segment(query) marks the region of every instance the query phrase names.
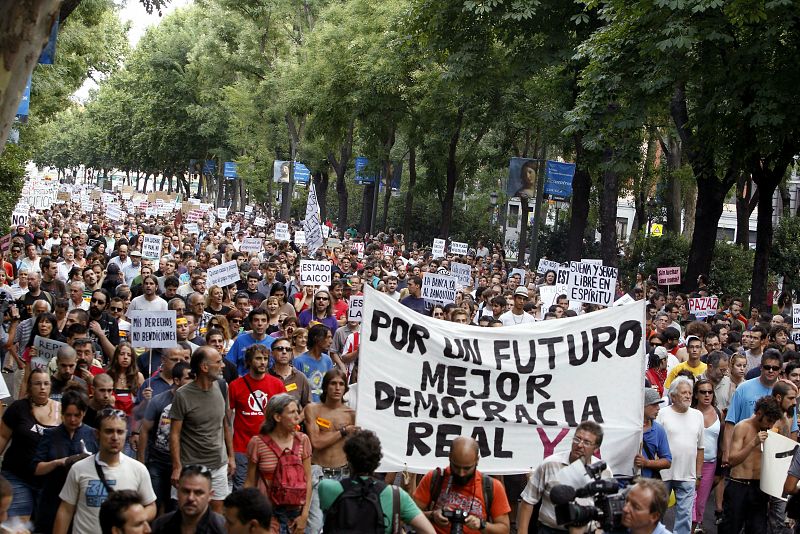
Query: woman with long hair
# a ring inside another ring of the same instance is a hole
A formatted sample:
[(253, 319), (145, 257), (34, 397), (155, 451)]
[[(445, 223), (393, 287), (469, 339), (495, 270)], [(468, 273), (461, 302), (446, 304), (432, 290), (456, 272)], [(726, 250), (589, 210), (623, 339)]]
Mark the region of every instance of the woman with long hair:
[(28, 396), (13, 402), (5, 411), (0, 422), (0, 451), (3, 455), (3, 462), (0, 474), (10, 482), (14, 490), (14, 497), (8, 512), (9, 517), (20, 517), (24, 523), (29, 520), (39, 493), (41, 481), (35, 476), (32, 463), (38, 444), (45, 429), (54, 427), (59, 424), (61, 404), (49, 398), (51, 391), (51, 380), (47, 370), (35, 368), (26, 377)]
[(27, 391), (25, 387), (27, 383), (26, 377), (30, 374), (31, 369), (38, 368), (46, 368), (49, 362), (43, 359), (38, 359), (38, 351), (35, 342), (37, 336), (43, 338), (63, 342), (64, 340), (58, 329), (58, 324), (56, 316), (51, 313), (40, 313), (36, 318), (33, 324), (30, 336), (22, 353), (21, 358), (24, 363), (23, 381), (19, 397), (24, 397)]
[(281, 314), (280, 309), (282, 304), (279, 298), (272, 295), (265, 300), (263, 306), (266, 310), (268, 315), (268, 327), (266, 331), (268, 335), (281, 329)]
[[(297, 431), (300, 420), (300, 407), (295, 398), (285, 392), (268, 399), (264, 423), (259, 434), (251, 438), (247, 451), (249, 463), (245, 487), (256, 487), (269, 498), (273, 506), (272, 532), (281, 534), (302, 533), (305, 529), (311, 502), (312, 489), (311, 468), (311, 444), (307, 435)], [(274, 476), (280, 459), (288, 455), (294, 455), (302, 462), (305, 479), (305, 494), (302, 487), (279, 487), (279, 482)]]
[(713, 487), (717, 460), (718, 446), (722, 441), (723, 424), (721, 414), (716, 407), (716, 400), (713, 384), (707, 378), (701, 378), (695, 381), (691, 406), (703, 414), (705, 428), (703, 433), (704, 447), (704, 453), (703, 465), (694, 503), (692, 531), (702, 524), (706, 503)]
[(303, 287), (303, 289), (294, 296), (294, 304), (295, 310), (298, 315), (303, 311), (310, 308), (314, 303), (314, 286), (308, 285)]
[(304, 328), (297, 328), (293, 331), (291, 339), (292, 339), (293, 355), (295, 357), (299, 356), (306, 352), (307, 352), (308, 330)]
[(75, 255), (74, 262), (76, 266), (82, 269), (86, 266), (86, 256), (84, 247), (80, 246), (75, 246)]
[(225, 306), (224, 301), (224, 291), (220, 286), (212, 285), (208, 290), (205, 305), (205, 311), (215, 315), (225, 315), (232, 310), (230, 307)]
[(215, 315), (207, 322), (207, 328), (209, 332), (212, 329), (216, 329), (220, 331), (223, 337), (224, 354), (226, 354), (233, 342), (233, 340), (230, 335), (229, 329), (230, 327), (225, 315)]
[(116, 348), (106, 371), (109, 376), (114, 380), (115, 408), (123, 410), (129, 417), (134, 406), (135, 395), (144, 381), (142, 373), (138, 371), (135, 354), (131, 345), (126, 342), (121, 342)]
[(242, 330), (242, 326), (244, 322), (245, 316), (242, 312), (236, 309), (232, 309), (226, 316), (227, 321), (229, 326), (228, 330), (231, 340), (235, 340), (235, 339), (239, 334)]

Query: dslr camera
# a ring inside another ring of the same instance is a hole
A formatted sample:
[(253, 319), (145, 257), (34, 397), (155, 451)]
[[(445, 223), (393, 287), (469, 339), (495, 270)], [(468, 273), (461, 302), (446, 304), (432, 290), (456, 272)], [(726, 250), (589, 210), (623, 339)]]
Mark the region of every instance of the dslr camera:
[[(550, 498), (555, 507), (556, 520), (559, 525), (572, 526), (583, 526), (593, 521), (597, 521), (605, 533), (626, 532), (621, 523), (623, 507), (625, 503), (627, 491), (621, 491), (621, 482), (613, 478), (600, 478), (607, 465), (605, 461), (599, 461), (585, 467), (587, 473), (593, 480), (583, 487), (577, 489), (567, 485), (555, 485), (550, 491)], [(584, 505), (576, 503), (574, 499), (590, 497), (594, 499), (594, 505)]]
[(442, 514), (450, 523), (451, 527), (450, 534), (463, 534), (464, 523), (468, 516), (468, 512), (463, 510), (458, 509), (450, 510), (446, 508), (442, 510)]

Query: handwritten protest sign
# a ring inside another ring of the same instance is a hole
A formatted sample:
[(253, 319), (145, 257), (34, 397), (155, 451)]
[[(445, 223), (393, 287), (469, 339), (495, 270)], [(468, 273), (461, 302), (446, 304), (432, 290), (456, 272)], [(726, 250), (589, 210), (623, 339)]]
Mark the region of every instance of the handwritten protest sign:
[(681, 272), (680, 267), (665, 267), (663, 268), (657, 268), (658, 285), (680, 285)]
[(423, 281), (421, 295), (422, 298), (432, 303), (447, 304), (455, 301), (457, 281), (455, 277), (447, 275), (429, 273), (425, 272), (423, 277)]
[(306, 236), (305, 231), (301, 230), (296, 230), (294, 234), (294, 241), (295, 245), (299, 246), (303, 246), (306, 245)]
[(187, 223), (184, 225), (187, 231), (190, 235), (192, 234), (199, 235), (199, 228), (197, 223), (195, 222), (190, 222), (192, 223)]
[(795, 329), (800, 329), (800, 304), (792, 304), (792, 327)]
[(471, 286), (471, 278), (472, 270), (471, 265), (454, 262), (450, 263), (450, 272), (452, 276), (456, 278), (458, 287), (467, 287)]
[(357, 242), (353, 244), (353, 248), (358, 251), (357, 252), (358, 258), (363, 258), (364, 256), (365, 246), (363, 242)]
[(318, 286), (322, 285), (329, 286), (332, 280), (332, 265), (330, 261), (301, 260), (300, 267), (301, 285), (308, 285)]
[(394, 255), (394, 247), (389, 245), (383, 245), (383, 255), (386, 256), (390, 256)]
[(253, 223), (254, 226), (261, 227), (265, 227), (267, 222), (265, 217), (256, 217)]
[(142, 244), (142, 257), (146, 259), (152, 259), (156, 260), (160, 258), (161, 254), (163, 237), (159, 235), (154, 235), (146, 234), (143, 239)]
[(550, 306), (556, 304), (556, 300), (559, 293), (556, 286), (544, 285), (539, 287), (539, 294), (542, 304), (543, 309), (546, 311), (548, 310)]
[(243, 239), (242, 243), (240, 245), (240, 251), (247, 253), (257, 253), (261, 251), (262, 248), (263, 238), (248, 237)]
[(217, 208), (217, 217), (222, 220), (226, 219), (228, 212), (228, 208), (224, 207), (219, 207), (221, 208)]
[(362, 322), (363, 316), (364, 296), (352, 296), (349, 298), (348, 317), (347, 321), (356, 322)]
[(34, 346), (37, 350), (37, 356), (31, 360), (31, 368), (46, 368), (50, 361), (55, 358), (59, 349), (67, 344), (66, 343), (36, 335), (34, 339)]
[(628, 292), (614, 302), (614, 306), (620, 306), (635, 302), (635, 299)]
[(450, 253), (452, 254), (465, 256), (468, 251), (468, 244), (463, 242), (451, 241), (450, 246)]
[(554, 261), (542, 258), (544, 259), (540, 259), (537, 268), (537, 274), (543, 274), (551, 270), (557, 272), (561, 265), (559, 262)]
[(130, 332), (130, 341), (132, 346), (139, 348), (171, 348), (177, 346), (176, 325), (176, 310), (166, 311), (134, 311), (129, 313), (128, 317), (131, 323)]
[(212, 267), (207, 270), (207, 286), (210, 287), (213, 285), (223, 287), (234, 284), (240, 280), (240, 274), (239, 269), (235, 260), (234, 260)]
[(288, 223), (276, 223), (274, 235), (276, 240), (281, 241), (290, 241), (290, 236), (289, 227)]
[(432, 254), (433, 258), (439, 258), (445, 256), (445, 250), (446, 240), (438, 238), (434, 238), (433, 243), (432, 250)]
[(481, 472), (503, 474), (528, 473), (554, 452), (569, 452), (575, 427), (582, 421), (591, 420), (604, 425), (602, 457), (614, 473), (632, 474), (633, 460), (641, 439), (642, 374), (645, 368), (643, 333), (645, 302), (612, 308), (579, 317), (533, 323), (525, 328), (485, 328), (428, 320), (376, 290), (366, 289), (355, 424), (376, 432), (383, 446), (382, 472), (406, 470), (421, 474), (446, 463), (453, 438), (470, 435), (479, 443)]
[(567, 294), (570, 301), (572, 301), (609, 306), (613, 305), (618, 272), (617, 268), (594, 263), (570, 262), (569, 290)]
[(715, 315), (717, 313), (718, 303), (718, 297), (714, 296), (708, 297), (690, 298), (688, 299), (689, 309), (689, 313), (693, 315), (698, 319), (704, 318)]

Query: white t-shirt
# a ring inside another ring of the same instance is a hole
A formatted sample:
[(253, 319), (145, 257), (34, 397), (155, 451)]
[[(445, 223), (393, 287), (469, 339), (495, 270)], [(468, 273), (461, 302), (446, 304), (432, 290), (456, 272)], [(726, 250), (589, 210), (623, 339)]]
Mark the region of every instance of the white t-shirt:
[(138, 310), (145, 311), (167, 311), (167, 303), (164, 299), (157, 297), (152, 301), (148, 301), (145, 297), (145, 295), (140, 295), (132, 300), (127, 311), (134, 311)]
[(512, 310), (510, 310), (500, 315), (499, 319), (503, 324), (505, 326), (510, 326), (535, 322), (535, 318), (531, 314), (523, 312), (522, 316), (518, 315), (515, 315)]
[(656, 420), (666, 431), (672, 459), (671, 467), (661, 471), (662, 480), (689, 481), (694, 481), (697, 475), (696, 470), (696, 459), (698, 449), (704, 449), (704, 419), (702, 413), (694, 408), (689, 408), (685, 413), (679, 413), (670, 406), (661, 410)]
[[(73, 532), (78, 533), (97, 532), (99, 523), (99, 512), (101, 504), (107, 499), (108, 493), (98, 475), (95, 463), (96, 454), (74, 464), (70, 470), (59, 497), (64, 501), (75, 506), (75, 513), (73, 523)], [(137, 491), (142, 498), (145, 505), (152, 503), (156, 500), (147, 468), (139, 462), (121, 453), (119, 457), (120, 462), (117, 466), (111, 467), (100, 462), (100, 467), (108, 485), (115, 490), (121, 490), (128, 489)]]

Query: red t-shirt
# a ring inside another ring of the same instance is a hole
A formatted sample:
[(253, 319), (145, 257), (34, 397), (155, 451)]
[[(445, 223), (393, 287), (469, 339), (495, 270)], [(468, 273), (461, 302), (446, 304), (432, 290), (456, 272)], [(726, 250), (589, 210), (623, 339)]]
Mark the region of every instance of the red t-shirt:
[(264, 421), (267, 402), (273, 396), (287, 392), (282, 381), (268, 374), (258, 381), (255, 380), (248, 374), (233, 380), (229, 386), (229, 401), (230, 407), (233, 412), (233, 439), (234, 451), (240, 453), (247, 453), (247, 447), (250, 440), (253, 436), (258, 434)]
[(334, 315), (337, 320), (346, 319), (349, 307), (347, 301), (344, 299), (340, 299), (333, 305)]

